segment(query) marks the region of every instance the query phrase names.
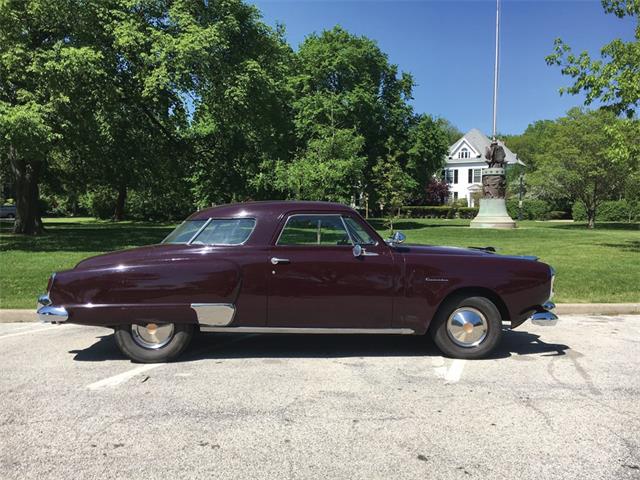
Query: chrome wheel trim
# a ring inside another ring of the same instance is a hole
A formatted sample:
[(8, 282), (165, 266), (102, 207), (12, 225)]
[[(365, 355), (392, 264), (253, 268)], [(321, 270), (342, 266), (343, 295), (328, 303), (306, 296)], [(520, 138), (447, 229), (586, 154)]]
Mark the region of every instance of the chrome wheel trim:
[(131, 331), (132, 337), (135, 343), (140, 346), (147, 349), (158, 349), (163, 347), (169, 343), (174, 337), (174, 324), (158, 324), (150, 323), (145, 325), (141, 325), (135, 324), (131, 325)]
[(474, 347), (482, 343), (488, 335), (488, 323), (485, 315), (478, 309), (471, 307), (462, 307), (455, 310), (449, 317), (447, 321), (447, 332), (451, 340), (457, 345), (461, 347), (468, 348)]

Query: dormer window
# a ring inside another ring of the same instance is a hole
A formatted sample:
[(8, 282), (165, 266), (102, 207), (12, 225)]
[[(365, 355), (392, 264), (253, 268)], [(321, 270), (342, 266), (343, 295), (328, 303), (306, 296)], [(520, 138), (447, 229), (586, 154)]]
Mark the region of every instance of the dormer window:
[(470, 158), (470, 152), (466, 147), (461, 149), (460, 150), (458, 154), (458, 158), (463, 159)]

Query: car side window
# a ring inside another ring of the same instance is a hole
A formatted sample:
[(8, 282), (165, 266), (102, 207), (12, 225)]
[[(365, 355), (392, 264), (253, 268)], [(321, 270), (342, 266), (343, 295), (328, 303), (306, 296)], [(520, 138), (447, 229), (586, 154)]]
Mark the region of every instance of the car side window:
[(279, 245), (307, 245), (322, 246), (353, 245), (340, 215), (292, 215), (287, 221), (276, 244)]
[(343, 217), (345, 223), (354, 242), (360, 245), (374, 245), (378, 242), (369, 234), (359, 222), (354, 219), (350, 217)]

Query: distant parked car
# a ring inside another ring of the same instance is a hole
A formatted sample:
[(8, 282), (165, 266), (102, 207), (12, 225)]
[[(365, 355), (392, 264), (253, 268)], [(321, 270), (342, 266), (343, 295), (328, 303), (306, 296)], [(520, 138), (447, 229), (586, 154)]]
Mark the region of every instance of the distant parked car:
[(194, 332), (320, 334), (430, 334), (439, 348), (450, 357), (479, 358), (489, 355), (499, 343), (505, 320), (515, 329), (529, 318), (536, 324), (553, 325), (557, 320), (550, 302), (555, 271), (534, 257), (502, 256), (488, 249), (403, 245), (404, 235), (397, 232), (387, 242), (355, 211), (341, 204), (316, 202), (254, 202), (221, 206), (194, 213), (159, 244), (84, 259), (73, 269), (55, 274), (49, 279), (48, 293), (39, 298), (38, 315), (42, 321), (114, 327), (116, 343), (124, 354), (138, 362), (165, 362), (178, 356), (186, 347)]
[(16, 216), (16, 206), (14, 205), (2, 205), (4, 206), (0, 206), (0, 218), (7, 218), (14, 219)]

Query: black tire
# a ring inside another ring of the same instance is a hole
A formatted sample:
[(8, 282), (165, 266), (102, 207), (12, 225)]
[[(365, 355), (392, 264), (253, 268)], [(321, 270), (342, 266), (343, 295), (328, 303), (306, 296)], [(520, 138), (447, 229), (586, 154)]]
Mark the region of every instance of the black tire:
[(158, 348), (146, 348), (134, 339), (132, 332), (134, 325), (126, 325), (116, 326), (114, 335), (116, 343), (122, 353), (135, 362), (144, 363), (162, 363), (171, 361), (177, 358), (188, 346), (194, 334), (194, 326), (190, 324), (173, 324), (173, 334), (167, 343)]
[[(484, 358), (491, 354), (500, 342), (502, 333), (502, 320), (499, 310), (491, 300), (481, 296), (465, 297), (459, 297), (450, 298), (441, 306), (433, 320), (430, 333), (435, 344), (446, 356), (463, 359), (475, 359)], [(484, 323), (480, 324), (475, 334), (480, 336), (476, 342), (467, 341), (466, 338), (455, 340), (451, 333), (448, 324), (450, 317), (454, 323), (455, 318), (451, 317), (457, 312), (463, 313), (468, 312), (481, 313), (480, 319), (484, 318)], [(460, 345), (466, 341), (469, 345)]]

